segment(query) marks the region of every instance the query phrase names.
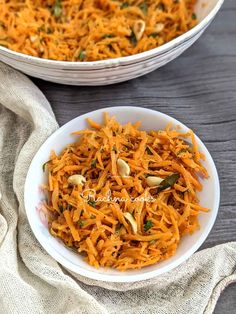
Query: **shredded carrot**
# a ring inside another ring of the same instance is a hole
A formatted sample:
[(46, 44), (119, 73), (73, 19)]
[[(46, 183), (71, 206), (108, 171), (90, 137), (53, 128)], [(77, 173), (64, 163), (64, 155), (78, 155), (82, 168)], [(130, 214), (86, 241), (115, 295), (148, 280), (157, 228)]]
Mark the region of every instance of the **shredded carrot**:
[[(193, 9), (197, 0), (182, 0), (178, 1), (170, 0), (85, 0), (0, 0), (0, 45), (21, 53), (47, 59), (67, 61), (92, 61), (108, 59), (131, 55), (149, 50), (164, 44), (186, 32), (197, 24), (197, 19)], [(95, 129), (100, 129), (97, 124)], [(142, 26), (140, 30), (140, 21)]]
[[(133, 124), (129, 123), (123, 126), (117, 122), (115, 118), (105, 114), (103, 124), (99, 124), (91, 119), (86, 120), (92, 130), (73, 132), (76, 141), (68, 146), (58, 155), (52, 151), (50, 158), (44, 167), (48, 175), (48, 185), (43, 184), (43, 189), (48, 191), (48, 200), (45, 209), (49, 214), (49, 229), (52, 235), (61, 239), (65, 244), (79, 253), (83, 253), (88, 263), (96, 268), (100, 266), (115, 268), (122, 271), (129, 269), (139, 269), (166, 259), (174, 255), (181, 239), (185, 235), (190, 234), (199, 228), (198, 216), (200, 212), (207, 212), (208, 209), (200, 205), (197, 194), (202, 188), (198, 175), (203, 173), (205, 178), (209, 175), (200, 160), (205, 156), (199, 151), (193, 131), (181, 134), (181, 130), (174, 130), (171, 126), (167, 126), (165, 130), (153, 131), (148, 132), (139, 130), (140, 123)], [(117, 164), (117, 159), (122, 159), (129, 171), (128, 176), (123, 176)], [(155, 186), (148, 185), (148, 176), (158, 177), (158, 182)], [(68, 178), (75, 175), (84, 180), (73, 183)]]

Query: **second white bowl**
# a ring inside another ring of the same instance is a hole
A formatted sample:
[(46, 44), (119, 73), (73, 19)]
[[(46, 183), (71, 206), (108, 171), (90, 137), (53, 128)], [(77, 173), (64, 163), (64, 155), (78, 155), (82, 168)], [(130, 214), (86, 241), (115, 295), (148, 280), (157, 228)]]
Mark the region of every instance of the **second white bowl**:
[(0, 60), (25, 73), (31, 76), (43, 79), (49, 81), (63, 84), (76, 85), (106, 85), (129, 80), (148, 73), (166, 64), (176, 58), (195, 42), (209, 25), (222, 5), (224, 0), (198, 0), (195, 11), (199, 20), (199, 24), (189, 31), (169, 42), (161, 46), (151, 50), (131, 56), (101, 61), (89, 62), (67, 62), (42, 59), (19, 53), (0, 46)]
[(112, 107), (94, 111), (78, 117), (63, 126), (48, 138), (38, 151), (33, 159), (28, 172), (25, 184), (25, 191), (24, 195), (26, 212), (31, 227), (36, 237), (46, 251), (56, 260), (62, 265), (72, 271), (83, 276), (98, 280), (113, 282), (131, 282), (143, 280), (151, 278), (169, 271), (182, 263), (194, 253), (201, 245), (205, 240), (213, 225), (218, 212), (220, 192), (217, 171), (211, 156), (207, 149), (200, 139), (196, 137), (196, 140), (201, 152), (205, 155), (206, 159), (204, 165), (208, 171), (210, 178), (202, 181), (203, 189), (198, 195), (201, 204), (211, 210), (208, 212), (199, 214), (200, 229), (191, 235), (183, 237), (174, 256), (157, 264), (138, 270), (131, 270), (122, 272), (112, 269), (106, 269), (102, 268), (96, 269), (87, 264), (80, 255), (73, 252), (67, 248), (57, 239), (51, 236), (42, 212), (38, 209), (38, 205), (44, 200), (45, 196), (40, 190), (39, 186), (46, 181), (46, 177), (42, 170), (42, 165), (47, 161), (52, 149), (59, 153), (66, 145), (75, 141), (75, 137), (71, 135), (72, 132), (86, 128), (87, 126), (85, 119), (89, 117), (101, 124), (103, 117), (103, 113), (107, 112), (111, 115), (115, 115), (120, 123), (123, 124), (130, 122), (142, 121), (142, 129), (146, 131), (165, 128), (169, 122), (174, 126), (180, 125), (184, 133), (188, 128), (173, 118), (162, 113), (144, 108), (132, 107)]

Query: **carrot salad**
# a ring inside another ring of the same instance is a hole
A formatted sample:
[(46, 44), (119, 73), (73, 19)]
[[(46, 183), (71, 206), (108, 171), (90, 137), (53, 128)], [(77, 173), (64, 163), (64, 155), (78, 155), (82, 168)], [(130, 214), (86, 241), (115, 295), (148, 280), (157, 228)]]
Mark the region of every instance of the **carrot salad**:
[(169, 125), (163, 130), (155, 130), (148, 132), (140, 130), (140, 123), (122, 125), (118, 123), (116, 119), (105, 113), (103, 125), (87, 118), (89, 128), (73, 133), (77, 140), (72, 144), (68, 146), (58, 155), (52, 150), (49, 162), (44, 164), (43, 168), (48, 177), (48, 184), (41, 187), (48, 192), (48, 199), (44, 205), (47, 209), (49, 220), (48, 226), (51, 234), (63, 241), (66, 246), (83, 255), (88, 263), (97, 268), (101, 266), (115, 268), (122, 271), (129, 269), (137, 269), (160, 262), (174, 255), (182, 237), (199, 229), (198, 214), (209, 210), (199, 204), (197, 192), (202, 190), (202, 185), (198, 177), (207, 178), (208, 174), (201, 162), (205, 157), (198, 149), (193, 132), (182, 133), (180, 129), (174, 129)]
[(0, 0), (0, 44), (12, 50), (37, 57), (55, 60), (70, 61), (95, 61), (131, 55), (149, 50), (159, 46), (175, 38), (189, 30), (197, 24), (197, 18), (193, 8), (197, 0), (125, 0), (121, 1), (107, 0)]

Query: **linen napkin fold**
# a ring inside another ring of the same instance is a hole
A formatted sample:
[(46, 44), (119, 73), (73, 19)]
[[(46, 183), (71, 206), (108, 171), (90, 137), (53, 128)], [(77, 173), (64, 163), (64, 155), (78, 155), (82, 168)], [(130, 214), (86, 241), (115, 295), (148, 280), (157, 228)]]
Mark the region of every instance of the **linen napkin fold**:
[(0, 62), (0, 280), (1, 284), (0, 295), (0, 313), (26, 314), (83, 313), (99, 314), (112, 313), (130, 313), (141, 314), (148, 313), (173, 314), (178, 313), (205, 314), (212, 313), (221, 291), (230, 283), (236, 281), (236, 242), (228, 243), (198, 252), (183, 264), (167, 274), (145, 281), (129, 284), (121, 284), (96, 281), (68, 272), (47, 254), (35, 238), (29, 226), (25, 213), (23, 197), (25, 179), (30, 162), (39, 147), (58, 126), (48, 101), (35, 85), (25, 76)]

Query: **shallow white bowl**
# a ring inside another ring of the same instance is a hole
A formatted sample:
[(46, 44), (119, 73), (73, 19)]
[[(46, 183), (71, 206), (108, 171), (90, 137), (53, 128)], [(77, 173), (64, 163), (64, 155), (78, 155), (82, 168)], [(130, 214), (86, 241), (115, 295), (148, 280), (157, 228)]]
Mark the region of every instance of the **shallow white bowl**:
[(201, 228), (192, 235), (186, 236), (182, 239), (175, 255), (167, 260), (140, 270), (133, 270), (124, 272), (120, 272), (116, 270), (101, 268), (97, 270), (86, 263), (81, 256), (68, 249), (57, 239), (51, 236), (49, 232), (46, 224), (38, 209), (38, 205), (44, 200), (45, 196), (40, 190), (39, 186), (46, 181), (46, 177), (42, 170), (42, 166), (48, 159), (52, 149), (59, 153), (66, 145), (75, 141), (75, 137), (70, 134), (73, 132), (88, 127), (85, 120), (88, 116), (98, 122), (102, 122), (103, 116), (103, 112), (107, 112), (111, 115), (115, 115), (120, 123), (124, 124), (130, 122), (142, 121), (142, 129), (146, 130), (163, 129), (169, 122), (175, 126), (180, 125), (184, 133), (188, 128), (176, 120), (162, 113), (144, 108), (132, 107), (111, 107), (94, 111), (76, 118), (66, 124), (49, 137), (36, 154), (29, 168), (25, 184), (25, 192), (24, 197), (27, 216), (31, 227), (37, 239), (48, 253), (63, 266), (74, 272), (87, 277), (98, 280), (114, 282), (133, 282), (148, 279), (166, 272), (181, 264), (195, 252), (205, 240), (213, 225), (217, 215), (219, 204), (220, 191), (217, 171), (211, 156), (207, 149), (198, 137), (196, 139), (201, 151), (205, 154), (206, 158), (204, 164), (208, 171), (210, 176), (209, 180), (203, 180), (203, 190), (199, 195), (200, 203), (211, 210), (207, 213), (199, 213), (199, 219)]
[(199, 20), (199, 24), (189, 31), (175, 39), (157, 48), (138, 54), (131, 56), (101, 61), (89, 62), (67, 62), (42, 59), (15, 52), (6, 48), (0, 46), (0, 60), (25, 73), (31, 76), (43, 79), (48, 81), (72, 85), (106, 85), (125, 81), (148, 73), (166, 64), (177, 57), (195, 42), (209, 25), (222, 5), (224, 0), (198, 0), (195, 11)]

